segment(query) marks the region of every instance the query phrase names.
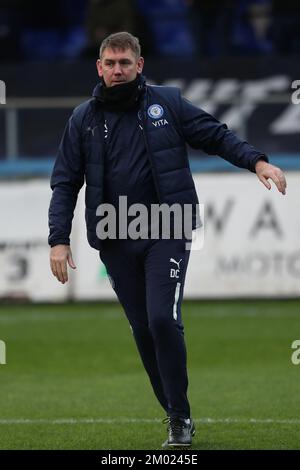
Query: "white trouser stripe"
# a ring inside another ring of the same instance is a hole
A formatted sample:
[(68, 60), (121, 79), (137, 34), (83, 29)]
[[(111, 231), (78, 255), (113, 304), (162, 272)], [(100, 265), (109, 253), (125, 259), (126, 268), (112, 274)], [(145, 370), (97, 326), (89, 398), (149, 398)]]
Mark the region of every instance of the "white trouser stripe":
[(173, 316), (174, 320), (177, 320), (177, 305), (180, 293), (180, 289), (181, 283), (178, 282), (176, 285), (175, 295), (173, 307)]

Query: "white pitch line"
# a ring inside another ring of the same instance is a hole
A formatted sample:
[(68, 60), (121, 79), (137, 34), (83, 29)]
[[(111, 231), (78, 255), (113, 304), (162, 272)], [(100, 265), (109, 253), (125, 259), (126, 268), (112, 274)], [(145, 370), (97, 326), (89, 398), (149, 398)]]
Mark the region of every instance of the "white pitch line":
[[(156, 419), (131, 419), (125, 418), (117, 419), (95, 418), (83, 418), (49, 419), (0, 419), (0, 425), (29, 424), (41, 424), (58, 425), (69, 424), (73, 425), (80, 424), (125, 424), (148, 423), (150, 424), (155, 423), (161, 423), (162, 419), (154, 418)], [(295, 424), (300, 425), (300, 419), (261, 419), (251, 418), (247, 419), (231, 418), (224, 418), (220, 419), (210, 418), (199, 418), (194, 420), (195, 423), (208, 424), (288, 424), (293, 425)]]

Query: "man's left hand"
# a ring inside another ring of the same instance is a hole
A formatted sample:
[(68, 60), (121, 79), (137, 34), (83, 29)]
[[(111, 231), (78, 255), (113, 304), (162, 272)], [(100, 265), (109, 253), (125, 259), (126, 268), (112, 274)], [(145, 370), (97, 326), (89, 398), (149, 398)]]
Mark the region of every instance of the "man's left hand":
[(286, 189), (287, 185), (285, 176), (281, 169), (266, 162), (260, 159), (255, 165), (255, 169), (257, 176), (261, 182), (265, 185), (267, 189), (271, 190), (271, 185), (268, 179), (270, 179), (276, 184), (278, 191), (285, 195), (286, 193)]

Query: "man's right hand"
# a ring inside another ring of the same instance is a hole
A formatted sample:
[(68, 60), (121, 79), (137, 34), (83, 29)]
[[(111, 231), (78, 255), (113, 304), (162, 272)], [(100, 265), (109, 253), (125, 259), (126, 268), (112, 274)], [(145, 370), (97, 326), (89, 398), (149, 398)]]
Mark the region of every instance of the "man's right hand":
[(68, 281), (67, 262), (72, 269), (76, 269), (72, 256), (72, 253), (69, 245), (59, 245), (55, 246), (51, 248), (50, 253), (50, 263), (52, 272), (55, 277), (63, 284)]

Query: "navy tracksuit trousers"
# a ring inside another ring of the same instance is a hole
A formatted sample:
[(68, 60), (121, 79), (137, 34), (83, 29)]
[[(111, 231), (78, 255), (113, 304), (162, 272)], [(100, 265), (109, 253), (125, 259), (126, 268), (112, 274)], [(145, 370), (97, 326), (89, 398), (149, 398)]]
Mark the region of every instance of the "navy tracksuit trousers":
[(158, 400), (169, 416), (180, 416), (186, 418), (190, 418), (190, 409), (187, 394), (188, 380), (186, 351), (184, 337), (184, 330), (181, 314), (181, 306), (186, 272), (190, 251), (185, 249), (185, 240), (165, 239), (153, 240), (134, 240), (108, 240), (102, 241), (102, 248), (100, 252), (101, 259), (105, 265), (113, 287), (129, 321), (143, 364), (149, 376), (153, 389)]

